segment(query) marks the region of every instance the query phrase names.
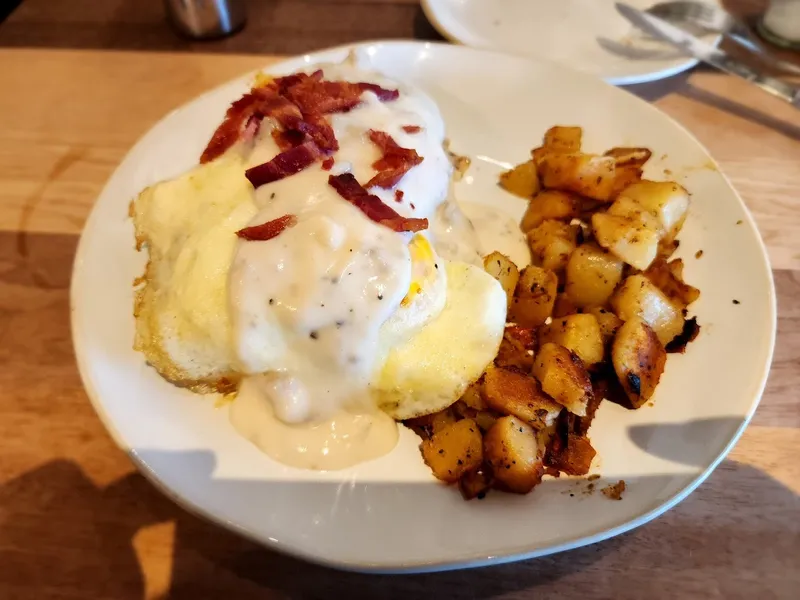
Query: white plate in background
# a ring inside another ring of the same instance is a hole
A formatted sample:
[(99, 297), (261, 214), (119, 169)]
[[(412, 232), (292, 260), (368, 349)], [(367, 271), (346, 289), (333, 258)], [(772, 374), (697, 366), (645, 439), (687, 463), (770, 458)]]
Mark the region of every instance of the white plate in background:
[[(697, 61), (661, 42), (646, 38), (616, 11), (613, 0), (422, 0), (422, 7), (428, 19), (439, 32), (450, 40), (474, 47), (554, 60), (568, 67), (594, 75), (614, 84), (621, 85), (647, 82), (671, 76), (695, 66)], [(627, 0), (629, 4), (644, 11), (658, 0)], [(708, 40), (712, 44), (716, 36), (710, 36)]]
[[(143, 187), (192, 167), (229, 104), (247, 90), (252, 74), (210, 91), (165, 116), (130, 151), (106, 185), (85, 227), (75, 262), (71, 293), (73, 337), (81, 373), (90, 399), (113, 437), (147, 476), (183, 506), (274, 549), (336, 567), (369, 571), (423, 571), (483, 565), (543, 555), (600, 541), (646, 523), (683, 499), (711, 472), (736, 441), (755, 410), (768, 374), (775, 334), (775, 296), (765, 250), (744, 204), (705, 150), (686, 130), (644, 101), (591, 77), (549, 62), (529, 60), (457, 46), (408, 42), (377, 42), (356, 46), (363, 59), (388, 76), (418, 85), (439, 103), (455, 151), (471, 156), (474, 164), (456, 190), (461, 199), (497, 205), (519, 218), (526, 203), (498, 189), (496, 176), (508, 165), (525, 160), (546, 129), (555, 124), (582, 125), (586, 150), (602, 151), (613, 146), (648, 146), (654, 153), (645, 175), (656, 180), (671, 176), (691, 190), (693, 201), (678, 253), (686, 262), (686, 280), (700, 288), (703, 295), (692, 308), (703, 329), (684, 355), (671, 355), (652, 405), (631, 412), (611, 403), (602, 404), (590, 434), (599, 455), (593, 471), (601, 474), (597, 488), (624, 478), (628, 487), (622, 501), (611, 501), (600, 494), (584, 495), (585, 481), (547, 479), (527, 497), (492, 492), (484, 501), (464, 502), (456, 490), (437, 483), (419, 456), (417, 437), (404, 427), (396, 450), (380, 459), (338, 472), (301, 471), (274, 462), (233, 431), (224, 408), (215, 408), (214, 397), (195, 395), (164, 382), (133, 349), (132, 280), (141, 273), (145, 257), (135, 251), (127, 204)], [(287, 60), (267, 70), (282, 73), (344, 58), (350, 48), (338, 48)]]

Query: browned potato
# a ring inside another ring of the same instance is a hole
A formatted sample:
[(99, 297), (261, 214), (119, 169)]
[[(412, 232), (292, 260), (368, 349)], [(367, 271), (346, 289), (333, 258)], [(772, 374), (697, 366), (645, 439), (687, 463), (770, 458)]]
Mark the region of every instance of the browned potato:
[(684, 321), (681, 309), (673, 304), (668, 297), (645, 276), (640, 273), (626, 278), (611, 299), (611, 305), (618, 317), (624, 321), (628, 321), (636, 317), (643, 319), (655, 332), (662, 345), (666, 346), (669, 342), (682, 332), (684, 325)]
[(535, 330), (531, 328), (527, 328), (516, 325), (507, 325), (494, 364), (500, 367), (514, 367), (525, 371), (529, 371), (532, 365), (536, 341)]
[(457, 421), (456, 416), (449, 407), (438, 412), (411, 419), (405, 421), (405, 424), (423, 438), (428, 438)]
[(646, 148), (626, 147), (614, 147), (603, 154), (615, 158), (617, 168), (628, 166), (642, 168), (650, 158), (652, 154), (650, 150)]
[(553, 153), (573, 153), (580, 152), (582, 140), (582, 130), (580, 127), (568, 126), (553, 126), (544, 135), (542, 147), (532, 149), (532, 154), (534, 161), (538, 163), (546, 154)]
[(483, 448), (481, 432), (474, 420), (470, 419), (463, 419), (452, 424), (434, 434), (430, 440), (424, 440), (420, 448), (425, 462), (431, 469), (438, 479), (451, 483), (457, 481), (463, 474), (479, 467), (483, 461)]
[(577, 245), (577, 238), (580, 228), (576, 225), (572, 225), (554, 220), (546, 220), (527, 232), (527, 238), (534, 264), (555, 272), (563, 270), (567, 263), (570, 255)]
[(530, 492), (541, 480), (544, 470), (542, 453), (535, 432), (530, 426), (513, 416), (506, 416), (498, 419), (484, 437), (484, 450), (486, 459), (490, 466), (498, 484), (508, 491), (523, 494)]
[(542, 345), (534, 361), (532, 372), (541, 384), (543, 391), (573, 414), (583, 417), (586, 413), (586, 408), (592, 396), (592, 386), (589, 376), (581, 359), (573, 352), (562, 346), (552, 343)]
[(542, 324), (551, 315), (556, 296), (558, 281), (554, 273), (548, 270), (531, 265), (525, 268), (521, 274), (509, 313), (509, 319), (518, 325), (524, 327), (536, 327)]
[(481, 379), (469, 386), (462, 396), (460, 400), (473, 409), (477, 411), (486, 410), (486, 405), (482, 397), (483, 377)]
[(490, 408), (500, 413), (514, 415), (536, 429), (541, 429), (552, 425), (563, 408), (543, 393), (537, 381), (532, 376), (501, 368), (491, 367), (486, 371), (483, 392), (483, 396), (486, 403)]
[(493, 426), (499, 415), (492, 411), (486, 410), (477, 413), (475, 417), (476, 422), (481, 430), (485, 432)]
[(683, 271), (684, 265), (682, 259), (675, 259), (668, 263), (662, 258), (657, 258), (644, 274), (647, 278), (669, 298), (674, 305), (682, 309), (698, 299), (700, 295), (699, 290), (683, 282)]
[(554, 190), (543, 190), (531, 200), (521, 222), (520, 227), (522, 231), (526, 232), (539, 225), (544, 221), (549, 219), (569, 222), (581, 214), (582, 206), (580, 198), (571, 193)]
[(507, 307), (510, 308), (516, 286), (519, 279), (519, 271), (517, 265), (508, 257), (496, 251), (495, 251), (485, 257), (483, 262), (485, 271), (488, 273), (500, 283), (506, 293), (507, 299)]
[(539, 334), (539, 341), (540, 345), (550, 342), (560, 345), (576, 353), (586, 367), (590, 367), (602, 361), (604, 357), (604, 344), (600, 328), (596, 317), (591, 314), (574, 314), (563, 317), (554, 318), (550, 324), (542, 327)]
[(585, 307), (593, 305), (603, 305), (607, 303), (622, 278), (624, 263), (618, 258), (593, 244), (583, 244), (572, 252), (566, 267), (566, 293), (569, 299), (578, 307)]
[(624, 323), (621, 319), (615, 315), (612, 311), (602, 307), (595, 306), (585, 309), (586, 313), (594, 315), (597, 320), (604, 345), (611, 341), (619, 328)]
[(685, 220), (690, 202), (687, 190), (675, 182), (659, 182), (644, 180), (624, 189), (620, 195), (620, 199), (630, 200), (655, 217), (664, 233), (665, 239), (670, 240), (674, 238), (680, 230)]
[(466, 473), (459, 479), (459, 488), (465, 500), (470, 500), (476, 497), (483, 498), (492, 486), (493, 480), (491, 469), (485, 466), (482, 466), (477, 469)]
[(552, 317), (555, 318), (577, 313), (581, 310), (571, 301), (565, 293), (557, 294), (553, 310)]
[(534, 197), (540, 190), (540, 184), (536, 164), (532, 159), (526, 162), (518, 165), (509, 171), (505, 172), (500, 176), (499, 183), (501, 187), (513, 194), (523, 198), (530, 199)]
[(616, 191), (616, 167), (614, 158), (580, 153), (549, 153), (542, 157), (539, 163), (539, 173), (542, 184), (547, 189), (554, 189), (571, 192), (607, 203), (614, 199), (612, 194)]
[(666, 364), (666, 352), (654, 331), (642, 319), (632, 318), (622, 325), (615, 337), (612, 348), (612, 361), (618, 378), (634, 408), (642, 406), (653, 394)]
[(663, 232), (657, 219), (638, 205), (625, 198), (620, 198), (605, 212), (598, 212), (592, 215), (591, 221), (593, 234), (598, 244), (640, 271), (647, 269), (657, 255), (659, 242), (663, 236)]
[(593, 460), (596, 454), (595, 450), (587, 437), (569, 433), (566, 442), (553, 443), (548, 454), (547, 459), (548, 465), (553, 467), (569, 475), (580, 476), (588, 474)]

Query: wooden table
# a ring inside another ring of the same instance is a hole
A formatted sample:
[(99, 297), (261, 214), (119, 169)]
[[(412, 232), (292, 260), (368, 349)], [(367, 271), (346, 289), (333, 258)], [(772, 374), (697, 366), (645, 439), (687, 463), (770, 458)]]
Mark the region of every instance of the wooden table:
[(75, 366), (69, 330), (68, 291), (72, 261), (81, 227), (103, 184), (131, 144), (163, 114), (203, 90), (275, 59), (266, 56), (182, 54), (0, 48), (0, 365), (0, 428), (0, 599), (277, 598), (390, 597), (525, 598), (791, 598), (800, 590), (800, 212), (796, 198), (800, 185), (800, 114), (729, 77), (702, 72), (633, 90), (679, 120), (711, 150), (753, 211), (771, 253), (779, 304), (778, 340), (771, 377), (759, 410), (735, 450), (694, 494), (663, 517), (626, 535), (573, 552), (507, 566), (441, 574), (389, 577), (340, 573), (279, 556), (186, 514), (157, 492), (135, 469), (106, 433), (89, 404)]

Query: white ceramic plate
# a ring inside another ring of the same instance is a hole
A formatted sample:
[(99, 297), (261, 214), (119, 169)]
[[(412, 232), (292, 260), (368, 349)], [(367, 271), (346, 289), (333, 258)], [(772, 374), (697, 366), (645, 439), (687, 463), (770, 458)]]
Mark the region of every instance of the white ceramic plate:
[[(572, 68), (589, 73), (618, 85), (648, 82), (673, 75), (695, 66), (697, 61), (665, 44), (644, 37), (614, 9), (615, 0), (422, 0), (422, 6), (428, 19), (441, 34), (453, 41), (479, 48), (503, 51), (519, 55), (552, 59)], [(628, 4), (643, 10), (653, 5), (657, 0), (626, 0)]]
[[(775, 329), (774, 292), (766, 255), (752, 220), (738, 196), (699, 143), (673, 121), (639, 99), (590, 77), (555, 65), (449, 45), (391, 42), (361, 45), (358, 50), (386, 75), (417, 84), (438, 100), (455, 149), (474, 158), (472, 168), (457, 190), (462, 199), (495, 204), (520, 217), (526, 203), (503, 193), (495, 182), (504, 166), (523, 159), (552, 124), (579, 124), (585, 128), (585, 148), (603, 150), (615, 145), (644, 145), (655, 151), (648, 176), (661, 179), (665, 168), (693, 192), (694, 202), (680, 241), (688, 280), (703, 290), (694, 308), (703, 330), (686, 355), (671, 355), (653, 405), (631, 412), (605, 402), (590, 433), (599, 455), (594, 471), (602, 474), (598, 487), (623, 478), (629, 486), (622, 502), (580, 493), (587, 483), (549, 479), (527, 497), (492, 492), (485, 501), (464, 502), (456, 490), (437, 484), (419, 456), (417, 436), (403, 428), (398, 448), (384, 458), (343, 471), (322, 473), (296, 470), (273, 462), (235, 432), (224, 409), (214, 408), (214, 398), (195, 395), (167, 384), (133, 350), (132, 279), (142, 271), (144, 256), (135, 253), (127, 203), (145, 186), (179, 173), (193, 165), (229, 103), (245, 91), (251, 75), (212, 90), (166, 116), (137, 143), (108, 182), (87, 223), (76, 258), (72, 289), (73, 335), (81, 373), (89, 395), (106, 426), (143, 472), (184, 506), (272, 548), (326, 564), (355, 570), (412, 571), (482, 565), (547, 554), (599, 541), (645, 523), (681, 500), (708, 475), (738, 438), (757, 405), (770, 363)], [(286, 73), (313, 63), (344, 59), (344, 47), (289, 60), (269, 70)]]

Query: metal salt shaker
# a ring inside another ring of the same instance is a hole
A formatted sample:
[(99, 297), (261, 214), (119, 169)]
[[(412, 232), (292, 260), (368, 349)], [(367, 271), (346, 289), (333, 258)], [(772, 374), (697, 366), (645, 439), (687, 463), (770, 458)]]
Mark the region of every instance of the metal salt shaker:
[(189, 37), (197, 39), (208, 39), (222, 37), (230, 35), (240, 29), (245, 22), (244, 0), (164, 0), (166, 11), (169, 19), (175, 28), (181, 33)]

